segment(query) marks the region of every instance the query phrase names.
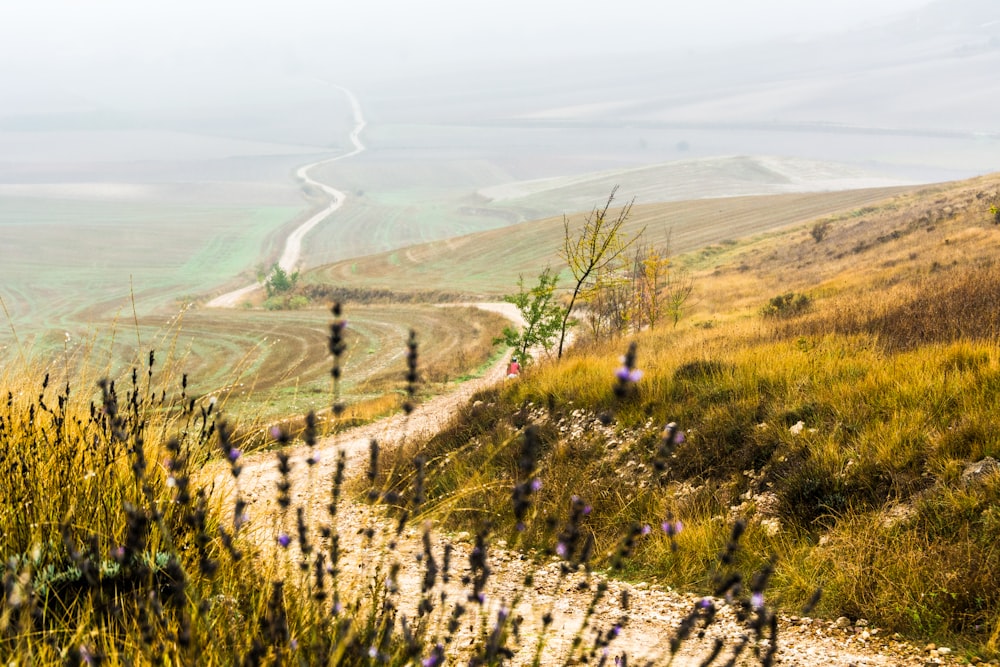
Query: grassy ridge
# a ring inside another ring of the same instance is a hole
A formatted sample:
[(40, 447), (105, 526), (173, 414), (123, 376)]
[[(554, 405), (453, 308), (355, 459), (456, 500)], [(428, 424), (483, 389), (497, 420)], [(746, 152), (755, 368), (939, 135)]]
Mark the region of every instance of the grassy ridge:
[[(402, 453), (386, 484), (407, 484), (406, 461), (419, 454), (428, 460), (428, 492), (443, 516), (465, 530), (488, 519), (514, 544), (550, 550), (552, 534), (542, 522), (517, 531), (519, 519), (505, 502), (516, 483), (525, 427), (533, 425), (542, 450), (531, 511), (536, 517), (559, 516), (578, 496), (594, 507), (585, 524), (606, 566), (625, 527), (681, 520), (685, 528), (674, 540), (663, 532), (640, 548), (630, 575), (710, 592), (712, 561), (726, 543), (732, 519), (749, 519), (743, 562), (748, 568), (775, 563), (773, 599), (794, 613), (818, 585), (823, 587), (822, 614), (865, 618), (880, 626), (916, 637), (955, 642), (980, 655), (997, 656), (1000, 646), (1000, 555), (995, 547), (1000, 497), (1000, 315), (1000, 281), (996, 277), (1000, 231), (987, 209), (1000, 191), (1000, 176), (917, 191), (760, 239), (706, 248), (685, 258), (701, 271), (697, 279), (695, 312), (678, 328), (637, 334), (641, 380), (622, 395), (615, 392), (615, 361), (625, 349), (625, 340), (581, 345), (559, 364), (539, 366), (519, 382), (484, 394), (435, 440)], [(770, 297), (791, 290), (807, 295), (811, 307), (800, 313), (767, 318), (760, 313)], [(664, 423), (679, 423), (684, 441), (664, 441)]]
[[(321, 283), (332, 283), (345, 287), (385, 288), (405, 292), (416, 284), (423, 289), (496, 296), (509, 292), (519, 274), (534, 275), (547, 265), (558, 266), (557, 251), (561, 243), (563, 227), (561, 218), (551, 218), (456, 238), (418, 245), (403, 249), (336, 263), (308, 272), (306, 280)], [(649, 242), (663, 243), (669, 238), (676, 253), (688, 252), (709, 244), (759, 233), (810, 220), (833, 211), (848, 211), (881, 201), (901, 189), (886, 188), (872, 190), (699, 200), (637, 206), (627, 226), (629, 233), (646, 227)], [(571, 220), (582, 219), (582, 213), (571, 216)]]

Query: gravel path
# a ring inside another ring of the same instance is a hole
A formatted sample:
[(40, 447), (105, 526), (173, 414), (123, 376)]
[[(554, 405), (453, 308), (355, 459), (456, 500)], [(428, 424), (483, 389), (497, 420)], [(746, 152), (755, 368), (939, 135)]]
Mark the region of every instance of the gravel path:
[[(609, 660), (626, 652), (632, 664), (701, 665), (718, 637), (727, 643), (715, 665), (724, 664), (743, 631), (730, 608), (718, 599), (719, 619), (701, 636), (685, 642), (674, 660), (668, 663), (670, 639), (699, 598), (649, 583), (630, 584), (593, 575), (587, 580), (582, 573), (563, 575), (556, 560), (538, 565), (500, 542), (489, 547), (490, 575), (485, 602), (475, 622), (466, 614), (466, 621), (448, 650), (453, 662), (460, 661), (477, 628), (490, 627), (500, 609), (510, 610), (511, 618), (521, 618), (520, 643), (510, 643), (515, 653), (512, 664), (530, 664), (540, 638), (545, 637), (542, 664), (561, 664), (574, 650), (574, 638), (579, 634), (584, 647), (594, 647), (594, 629), (605, 632), (619, 624), (621, 631), (607, 649)], [(424, 437), (436, 431), (478, 389), (503, 380), (505, 359), (493, 366), (483, 378), (464, 383), (453, 392), (420, 405), (410, 417), (396, 416), (327, 438), (315, 447), (319, 462), (310, 470), (305, 461), (311, 455), (303, 445), (290, 448), (293, 507), (303, 506), (315, 525), (325, 520), (331, 480), (340, 451), (347, 456), (347, 476), (360, 476), (366, 468), (369, 442), (375, 438), (383, 449), (397, 446), (407, 439)], [(955, 657), (946, 649), (918, 649), (861, 620), (832, 622), (808, 618), (780, 617), (776, 664), (809, 667), (859, 665), (915, 665), (951, 664)], [(383, 575), (392, 560), (402, 565), (399, 578), (401, 611), (412, 617), (420, 596), (422, 533), (419, 527), (409, 527), (399, 535), (381, 514), (368, 505), (343, 500), (336, 525), (341, 538), (343, 583), (367, 584), (381, 563)], [(262, 547), (276, 551), (279, 532), (295, 533), (293, 512), (281, 523), (275, 489), (279, 478), (273, 451), (245, 457), (239, 490), (248, 501), (250, 522), (245, 529)], [(467, 573), (472, 536), (433, 532), (434, 553), (440, 565), (445, 542), (453, 545), (452, 585), (436, 589), (437, 616), (442, 628), (455, 601), (468, 603), (458, 581)], [(207, 467), (204, 473), (215, 483), (215, 492), (232, 498), (235, 488), (227, 467), (220, 464)], [(607, 593), (594, 605), (587, 632), (580, 633), (587, 609), (592, 605), (599, 581), (607, 584)], [(735, 665), (759, 664), (748, 649)], [(553, 620), (545, 631), (540, 619), (548, 612)], [(296, 557), (294, 546), (282, 554), (291, 560)], [(621, 607), (624, 592), (630, 600), (627, 611)], [(533, 584), (526, 589), (522, 584), (531, 573)], [(370, 539), (362, 534), (367, 527), (375, 533)]]

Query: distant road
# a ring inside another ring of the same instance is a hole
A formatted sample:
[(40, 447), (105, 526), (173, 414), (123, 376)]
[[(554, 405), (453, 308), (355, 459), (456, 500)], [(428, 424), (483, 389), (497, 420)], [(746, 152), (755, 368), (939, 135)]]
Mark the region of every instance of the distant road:
[[(307, 186), (311, 186), (324, 192), (329, 198), (327, 205), (295, 229), (286, 239), (284, 249), (277, 263), (284, 271), (293, 272), (301, 258), (303, 239), (315, 226), (341, 207), (346, 199), (346, 194), (311, 177), (310, 172), (316, 167), (355, 156), (364, 151), (365, 147), (361, 140), (360, 135), (366, 124), (359, 101), (351, 91), (343, 86), (335, 85), (348, 99), (351, 106), (355, 125), (349, 136), (353, 149), (346, 153), (302, 166), (296, 172), (296, 176)], [(208, 308), (234, 308), (240, 301), (259, 288), (256, 283), (220, 295), (207, 303)]]

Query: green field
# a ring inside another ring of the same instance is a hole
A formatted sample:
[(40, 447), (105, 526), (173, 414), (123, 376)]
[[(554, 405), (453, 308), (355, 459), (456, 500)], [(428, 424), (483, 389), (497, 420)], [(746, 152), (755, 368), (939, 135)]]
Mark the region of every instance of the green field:
[(149, 313), (203, 293), (207, 287), (227, 283), (242, 272), (250, 276), (255, 263), (275, 250), (276, 233), (303, 211), (302, 206), (174, 205), (157, 202), (108, 202), (3, 198), (0, 202), (0, 228), (4, 237), (0, 262), (0, 282), (13, 327), (27, 336), (57, 327), (73, 331), (92, 322), (110, 321), (117, 312), (131, 312), (131, 293), (140, 313)]
[[(107, 359), (108, 372), (116, 372), (150, 348), (170, 349), (202, 393), (225, 391), (235, 406), (269, 418), (305, 410), (312, 400), (329, 403), (324, 311), (283, 312), (198, 310), (207, 297), (254, 281), (254, 265), (277, 257), (284, 237), (315, 205), (281, 169), (291, 158), (248, 160), (244, 182), (60, 184), (4, 187), (0, 194), (0, 292), (10, 319), (0, 333), (4, 356), (66, 357), (69, 348), (82, 345)], [(313, 175), (348, 194), (346, 205), (306, 237), (303, 260), (310, 269), (303, 281), (324, 287), (474, 295), (497, 299), (512, 290), (520, 273), (532, 275), (548, 265), (557, 266), (562, 212), (575, 216), (602, 202), (614, 184), (620, 184), (619, 202), (638, 198), (630, 228), (647, 227), (649, 241), (670, 240), (677, 253), (871, 204), (894, 191), (889, 189), (704, 199), (706, 195), (779, 192), (845, 185), (850, 178), (872, 178), (841, 166), (771, 158), (726, 158), (624, 168), (626, 157), (581, 158), (576, 140), (548, 130), (439, 127), (389, 125), (366, 130), (369, 150), (350, 160), (323, 165)], [(400, 344), (410, 326), (427, 336), (429, 349), (454, 349), (471, 332), (447, 332), (448, 317), (435, 308), (393, 308), (353, 317), (352, 334), (358, 336), (354, 373), (342, 389), (358, 401), (398, 387), (383, 377), (386, 372), (400, 373)], [(481, 365), (490, 353), (481, 339), (476, 350), (463, 353), (463, 368), (451, 367), (436, 379), (459, 376)], [(503, 324), (492, 316), (468, 316), (469, 323), (496, 334)], [(181, 178), (183, 167), (164, 165), (164, 180)], [(252, 407), (241, 397), (259, 388)], [(647, 204), (669, 199), (692, 199), (684, 202)]]

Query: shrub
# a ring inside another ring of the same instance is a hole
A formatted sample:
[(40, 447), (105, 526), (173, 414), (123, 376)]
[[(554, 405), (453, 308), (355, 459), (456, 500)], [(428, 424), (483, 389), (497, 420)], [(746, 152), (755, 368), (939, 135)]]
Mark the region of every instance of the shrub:
[(810, 308), (812, 301), (808, 295), (790, 292), (771, 298), (767, 305), (762, 308), (761, 313), (766, 318), (789, 318), (804, 313)]
[(266, 274), (263, 270), (258, 270), (258, 280), (264, 284), (268, 296), (271, 297), (287, 293), (294, 289), (301, 274), (297, 271), (290, 273), (281, 267), (278, 263), (274, 263)]
[(828, 233), (831, 225), (830, 221), (824, 220), (825, 221), (820, 221), (814, 224), (810, 230), (810, 234), (817, 244), (824, 240)]

